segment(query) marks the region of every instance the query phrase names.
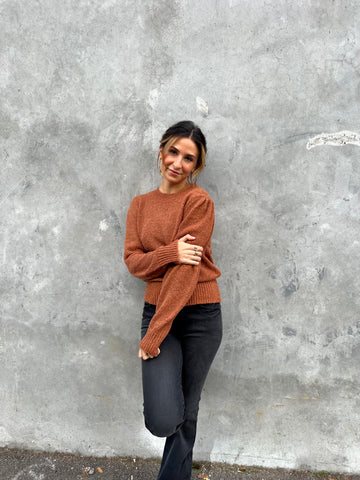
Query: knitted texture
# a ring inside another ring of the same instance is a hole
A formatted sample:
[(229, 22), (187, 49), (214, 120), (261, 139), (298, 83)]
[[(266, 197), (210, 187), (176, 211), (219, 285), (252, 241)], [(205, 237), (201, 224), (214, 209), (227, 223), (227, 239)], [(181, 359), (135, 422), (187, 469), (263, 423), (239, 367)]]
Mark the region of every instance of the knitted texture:
[[(214, 303), (222, 301), (216, 279), (221, 274), (212, 261), (211, 238), (214, 226), (214, 203), (206, 192), (195, 184), (183, 191), (173, 194), (164, 194), (158, 189), (143, 195), (135, 197), (131, 203), (127, 216), (124, 260), (131, 274), (147, 282), (144, 301), (156, 305), (156, 312), (145, 335), (139, 346), (149, 355), (156, 356), (161, 343), (167, 335), (176, 316), (184, 306), (205, 303)], [(179, 264), (178, 253), (178, 240), (187, 234), (193, 235), (195, 240), (187, 242), (204, 247), (200, 265), (195, 266), (191, 265)]]

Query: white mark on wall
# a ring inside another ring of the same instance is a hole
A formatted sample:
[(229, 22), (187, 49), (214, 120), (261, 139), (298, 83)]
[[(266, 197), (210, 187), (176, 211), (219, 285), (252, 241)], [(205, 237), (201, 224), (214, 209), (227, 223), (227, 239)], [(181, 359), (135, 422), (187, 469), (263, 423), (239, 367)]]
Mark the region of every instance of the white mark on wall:
[(53, 226), (52, 231), (55, 236), (59, 236), (60, 230), (60, 226), (58, 225), (54, 227)]
[(149, 104), (152, 109), (154, 109), (157, 107), (159, 99), (159, 91), (156, 89), (154, 89), (150, 91), (147, 103)]
[(348, 144), (360, 146), (360, 135), (354, 132), (348, 131), (342, 131), (334, 133), (323, 133), (312, 138), (307, 142), (306, 148), (309, 150), (315, 147), (324, 145), (341, 146)]
[(202, 114), (201, 115), (205, 117), (208, 116), (208, 105), (206, 101), (200, 97), (196, 97), (196, 101), (197, 111), (198, 111)]
[(231, 8), (239, 6), (241, 6), (241, 4), (242, 0), (230, 0), (230, 2), (229, 7)]
[(47, 286), (49, 282), (49, 279), (45, 279), (40, 282), (34, 285), (33, 291), (37, 293)]
[(319, 226), (319, 227), (321, 231), (321, 233), (324, 233), (326, 231), (330, 231), (332, 230), (331, 226), (327, 223), (324, 223)]
[(109, 229), (109, 225), (107, 223), (106, 219), (102, 220), (99, 224), (99, 230), (104, 232), (108, 230)]
[(319, 304), (315, 304), (313, 307), (313, 314), (316, 315), (321, 315), (326, 313), (326, 306), (324, 302), (320, 302)]
[(100, 10), (106, 10), (112, 8), (115, 4), (116, 6), (116, 0), (104, 0), (100, 6)]

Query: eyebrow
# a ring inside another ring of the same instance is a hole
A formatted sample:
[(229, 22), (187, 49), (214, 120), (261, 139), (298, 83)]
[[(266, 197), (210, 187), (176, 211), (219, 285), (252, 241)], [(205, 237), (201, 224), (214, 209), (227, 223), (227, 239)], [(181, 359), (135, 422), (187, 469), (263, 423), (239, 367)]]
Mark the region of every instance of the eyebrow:
[[(187, 156), (191, 157), (195, 159), (196, 159), (196, 156), (190, 153), (189, 153), (184, 156)], [(173, 145), (170, 147), (169, 148), (169, 149), (174, 148), (178, 153), (179, 151), (179, 149)]]

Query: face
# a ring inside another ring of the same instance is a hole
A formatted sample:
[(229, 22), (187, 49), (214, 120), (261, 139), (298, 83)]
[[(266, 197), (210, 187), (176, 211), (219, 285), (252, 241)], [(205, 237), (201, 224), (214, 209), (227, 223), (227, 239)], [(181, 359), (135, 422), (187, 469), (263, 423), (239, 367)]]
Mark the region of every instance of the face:
[(184, 188), (188, 177), (196, 168), (199, 151), (195, 143), (190, 138), (178, 138), (175, 142), (164, 155), (161, 148), (159, 153), (162, 165), (163, 178), (162, 185), (173, 191), (178, 191)]

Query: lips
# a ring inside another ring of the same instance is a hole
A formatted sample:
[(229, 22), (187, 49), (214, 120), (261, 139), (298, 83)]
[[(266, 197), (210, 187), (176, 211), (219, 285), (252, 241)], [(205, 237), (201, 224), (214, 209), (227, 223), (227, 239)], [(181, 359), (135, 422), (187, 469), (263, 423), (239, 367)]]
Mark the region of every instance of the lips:
[(175, 175), (173, 176), (178, 176), (181, 174), (178, 172), (176, 172), (170, 169), (169, 170), (170, 174)]

